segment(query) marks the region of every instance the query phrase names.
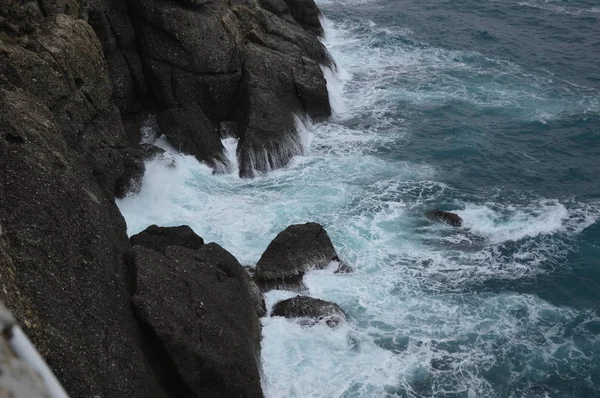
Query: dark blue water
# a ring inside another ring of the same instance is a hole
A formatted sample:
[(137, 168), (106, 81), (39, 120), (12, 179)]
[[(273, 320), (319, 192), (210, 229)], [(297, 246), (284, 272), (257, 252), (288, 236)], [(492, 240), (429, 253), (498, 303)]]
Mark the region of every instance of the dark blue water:
[[(354, 129), (399, 135), (373, 151), (381, 158), (431, 166), (437, 171), (435, 180), (450, 187), (442, 193), (418, 191), (419, 208), (440, 207), (488, 214), (473, 222), (487, 221), (497, 227), (518, 221), (525, 224), (507, 231), (507, 239), (494, 247), (491, 261), (504, 265), (519, 263), (528, 270), (517, 276), (452, 280), (452, 276), (437, 276), (441, 282), (424, 286), (424, 290), (484, 294), (514, 293), (535, 296), (555, 306), (575, 309), (582, 312), (568, 323), (547, 319), (548, 325), (560, 329), (559, 338), (575, 340), (580, 359), (568, 354), (556, 361), (547, 358), (527, 359), (530, 346), (504, 347), (511, 342), (496, 340), (489, 348), (497, 362), (479, 376), (489, 383), (485, 396), (562, 396), (585, 397), (600, 396), (600, 305), (600, 226), (597, 221), (600, 189), (600, 3), (596, 1), (467, 1), (393, 1), (335, 2), (322, 5), (327, 17), (359, 38), (359, 43), (370, 48), (366, 56), (380, 57), (381, 67), (370, 65), (355, 73), (351, 84), (381, 86), (386, 93), (359, 116), (345, 124)], [(426, 380), (423, 386), (389, 393), (401, 396), (479, 396), (475, 393), (435, 392)], [(537, 324), (524, 325), (523, 333), (544, 333)], [(567, 211), (553, 229), (551, 212)], [(472, 266), (486, 266), (479, 256), (474, 260), (459, 260)], [(473, 227), (485, 233), (487, 226)], [(532, 231), (523, 232), (529, 222)]]
[[(600, 33), (600, 3), (592, 1), (497, 0), (463, 1), (320, 0), (327, 32), (326, 43), (338, 65), (337, 73), (326, 72), (336, 119), (326, 123), (299, 125), (305, 152), (285, 168), (249, 181), (235, 175), (216, 175), (190, 157), (174, 154), (176, 170), (150, 161), (140, 195), (117, 201), (133, 234), (153, 223), (164, 225), (188, 224), (207, 241), (215, 241), (233, 253), (243, 264), (254, 264), (275, 235), (291, 223), (315, 221), (325, 225), (340, 255), (357, 269), (343, 276), (327, 269), (306, 275), (307, 294), (339, 303), (348, 315), (348, 324), (338, 329), (306, 328), (280, 317), (263, 318), (262, 360), (264, 393), (269, 397), (516, 397), (600, 397)], [(429, 221), (422, 213), (435, 207), (456, 212), (464, 219), (464, 226), (457, 229)], [(273, 290), (266, 295), (267, 306), (297, 293)], [(225, 142), (235, 164), (235, 139)]]

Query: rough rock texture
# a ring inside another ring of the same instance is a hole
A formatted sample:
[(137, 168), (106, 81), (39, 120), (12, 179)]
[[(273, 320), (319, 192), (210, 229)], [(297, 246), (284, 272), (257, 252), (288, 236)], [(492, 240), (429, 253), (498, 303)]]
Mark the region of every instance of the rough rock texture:
[(14, 319), (4, 305), (0, 302), (0, 397), (23, 398), (50, 398), (51, 396), (48, 391), (41, 376), (24, 360), (17, 355), (11, 348), (10, 341), (12, 333), (12, 329), (15, 323)]
[(136, 313), (144, 325), (147, 334), (152, 336), (152, 344), (157, 361), (162, 367), (158, 376), (167, 382), (172, 396), (225, 397), (263, 397), (260, 382), (260, 324), (246, 278), (246, 272), (232, 255), (213, 242), (195, 250), (179, 246), (168, 246), (164, 255), (158, 252), (142, 246), (134, 246), (134, 264), (136, 279), (133, 301)]
[(463, 221), (461, 217), (454, 213), (449, 212), (435, 209), (437, 210), (432, 210), (425, 213), (426, 217), (434, 221), (438, 221), (446, 224), (453, 227), (461, 227)]
[[(25, 36), (6, 36), (0, 43), (0, 63), (1, 67), (0, 84), (9, 89), (19, 88), (38, 98), (52, 112), (53, 120), (69, 148), (78, 152), (86, 162), (100, 184), (111, 195), (124, 192), (123, 185), (130, 183), (122, 177), (127, 174), (139, 177), (143, 172), (143, 163), (135, 152), (125, 150), (126, 140), (118, 111), (112, 102), (111, 83), (100, 45), (91, 27), (83, 21), (60, 14), (36, 24), (35, 33)], [(27, 20), (34, 21), (41, 16)]]
[(313, 0), (286, 0), (286, 2), (294, 19), (306, 29), (313, 31), (316, 35), (321, 36), (324, 34), (323, 28), (320, 22), (321, 13)]
[[(261, 395), (254, 348), (219, 361), (216, 357), (222, 354), (207, 344), (182, 351), (152, 310), (159, 299), (140, 289), (147, 280), (135, 265), (124, 221), (113, 199), (136, 191), (144, 171), (144, 149), (137, 146), (144, 134), (139, 131), (149, 113), (167, 115), (196, 108), (207, 117), (193, 123), (214, 126), (233, 126), (227, 133), (239, 137), (240, 173), (245, 176), (280, 167), (301, 150), (295, 129), (294, 114), (305, 114), (317, 120), (330, 116), (326, 85), (319, 65), (331, 62), (315, 33), (315, 19), (282, 0), (254, 1), (230, 0), (0, 0), (0, 284), (0, 298), (8, 305), (72, 397), (143, 397), (184, 396), (198, 390), (201, 396)], [(231, 336), (234, 346), (244, 337), (248, 347), (258, 347), (256, 313), (264, 313), (262, 297), (243, 270), (240, 275), (232, 259), (220, 261), (226, 256), (207, 244), (196, 250), (170, 245), (167, 237), (158, 252), (137, 245), (137, 252), (144, 250), (173, 265), (169, 251), (181, 251), (185, 263), (213, 271), (197, 280), (234, 290), (214, 292), (214, 300), (244, 299), (246, 304), (235, 305), (235, 320), (221, 311), (212, 315), (224, 325), (221, 337)], [(186, 138), (195, 145), (195, 154), (205, 161), (216, 160), (214, 127), (197, 141), (192, 138), (193, 129), (184, 127)], [(158, 342), (171, 350), (173, 365), (154, 346)], [(207, 370), (206, 374), (181, 365), (188, 358)], [(201, 326), (182, 321), (185, 334)], [(207, 328), (207, 341), (216, 341), (216, 329)], [(131, 305), (131, 293), (136, 288), (136, 312)], [(238, 327), (249, 333), (230, 336)], [(175, 272), (177, 282), (188, 281)], [(204, 316), (199, 310), (189, 320)], [(197, 305), (198, 295), (187, 298)]]
[(174, 227), (159, 227), (155, 225), (151, 225), (141, 232), (135, 235), (131, 236), (130, 240), (132, 244), (146, 247), (161, 253), (165, 255), (167, 246), (176, 245), (192, 249), (200, 249), (204, 243), (203, 239), (194, 233), (194, 232), (189, 226), (185, 225)]
[[(283, 166), (302, 150), (296, 129), (294, 115), (306, 115), (317, 120), (329, 117), (331, 113), (325, 79), (319, 65), (331, 64), (328, 53), (317, 38), (322, 32), (318, 10), (311, 0), (225, 1), (132, 0), (126, 3), (116, 0), (94, 0), (89, 20), (100, 37), (114, 85), (115, 100), (123, 114), (131, 114), (141, 109), (164, 112), (174, 108), (180, 111), (196, 105), (213, 124), (235, 121), (239, 126), (235, 134), (240, 138), (239, 152), (240, 174), (247, 177)], [(179, 141), (195, 141), (190, 135), (185, 139), (179, 134)], [(207, 162), (200, 152), (200, 159)]]
[(253, 278), (262, 289), (289, 288), (294, 290), (302, 288), (302, 278), (305, 272), (311, 269), (323, 269), (332, 261), (340, 261), (326, 230), (319, 224), (313, 223), (290, 225), (276, 237), (269, 245), (257, 263)]
[(8, 305), (72, 397), (105, 396), (143, 397), (164, 395), (145, 354), (141, 330), (132, 310), (128, 292), (129, 278), (123, 254), (130, 249), (124, 222), (114, 202), (114, 193), (121, 190), (130, 157), (118, 111), (112, 102), (111, 84), (98, 40), (87, 22), (54, 12), (66, 12), (70, 2), (39, 1), (45, 11), (41, 12), (37, 2), (2, 0), (0, 16), (15, 24), (15, 29), (0, 28), (0, 279), (0, 298)]
[(176, 149), (183, 153), (194, 155), (199, 161), (207, 164), (217, 172), (228, 172), (230, 167), (219, 133), (215, 125), (208, 120), (198, 105), (193, 103), (182, 108), (172, 108), (162, 113), (158, 120), (158, 124), (166, 136)]
[(331, 327), (335, 327), (345, 320), (346, 316), (342, 309), (337, 304), (330, 302), (306, 296), (296, 296), (296, 297), (277, 302), (272, 308), (271, 316), (282, 316), (288, 318), (301, 318), (297, 320), (302, 324), (311, 326), (317, 323), (325, 323)]

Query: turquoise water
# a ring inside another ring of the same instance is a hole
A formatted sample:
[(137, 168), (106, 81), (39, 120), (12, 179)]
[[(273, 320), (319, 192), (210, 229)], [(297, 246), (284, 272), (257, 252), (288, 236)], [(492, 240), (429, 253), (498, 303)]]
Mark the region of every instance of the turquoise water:
[[(329, 232), (341, 256), (356, 267), (356, 273), (340, 275), (328, 270), (312, 272), (305, 277), (309, 295), (338, 302), (349, 315), (348, 324), (334, 331), (326, 327), (305, 328), (280, 318), (263, 318), (263, 385), (267, 397), (600, 397), (600, 109), (600, 6), (593, 1), (339, 1), (321, 0), (327, 34), (325, 41), (339, 68), (326, 73), (336, 118), (326, 123), (299, 122), (305, 152), (284, 169), (247, 181), (234, 175), (213, 176), (210, 169), (185, 156), (173, 154), (177, 167), (171, 170), (159, 161), (149, 162), (141, 194), (117, 202), (128, 223), (129, 233), (135, 233), (153, 223), (164, 225), (188, 224), (206, 240), (220, 243), (244, 264), (254, 265), (270, 241), (290, 223), (320, 221)], [(457, 212), (465, 221), (460, 230), (429, 222), (422, 212), (435, 207)], [(267, 294), (268, 305), (295, 294), (276, 290)], [(227, 139), (230, 156), (235, 152), (235, 140)]]

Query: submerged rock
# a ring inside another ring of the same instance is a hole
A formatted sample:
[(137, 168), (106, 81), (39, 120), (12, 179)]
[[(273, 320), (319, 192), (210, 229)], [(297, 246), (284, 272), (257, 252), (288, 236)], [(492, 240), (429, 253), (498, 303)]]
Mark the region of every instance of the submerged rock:
[(461, 227), (463, 221), (461, 217), (454, 213), (436, 209), (437, 210), (432, 210), (425, 213), (426, 217), (434, 221), (438, 221), (454, 227)]
[(256, 305), (246, 271), (230, 253), (214, 243), (204, 244), (197, 250), (177, 245), (168, 245), (162, 253), (148, 248), (148, 246), (162, 247), (164, 242), (159, 235), (156, 244), (145, 242), (145, 246), (135, 245), (132, 263), (136, 277), (133, 298), (134, 308), (144, 328), (147, 343), (151, 346), (158, 376), (172, 396), (224, 397), (262, 397), (259, 368), (261, 326), (256, 310)]
[(300, 323), (311, 326), (317, 323), (325, 323), (331, 327), (335, 327), (345, 320), (346, 316), (342, 309), (335, 303), (305, 296), (296, 296), (296, 297), (277, 302), (274, 306), (270, 316), (282, 316), (288, 318), (299, 318)]
[(288, 288), (297, 291), (303, 287), (302, 278), (307, 271), (313, 269), (323, 269), (332, 261), (339, 261), (338, 257), (334, 247), (326, 231), (320, 224), (314, 223), (291, 225), (277, 235), (275, 239), (271, 242), (257, 263), (254, 275), (254, 279), (260, 287), (266, 290), (281, 288)]

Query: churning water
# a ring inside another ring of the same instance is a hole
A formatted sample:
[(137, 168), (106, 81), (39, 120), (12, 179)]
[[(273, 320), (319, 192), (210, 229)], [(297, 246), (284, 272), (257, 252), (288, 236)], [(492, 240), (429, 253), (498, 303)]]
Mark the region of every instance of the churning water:
[[(305, 152), (287, 167), (249, 181), (235, 175), (215, 175), (192, 157), (173, 154), (176, 169), (157, 161), (148, 162), (141, 194), (117, 201), (133, 234), (151, 224), (170, 225), (188, 224), (207, 241), (215, 241), (233, 253), (243, 264), (254, 265), (270, 241), (289, 224), (312, 221), (324, 224), (341, 256), (356, 267), (355, 273), (341, 275), (329, 270), (310, 272), (305, 279), (310, 295), (339, 303), (348, 315), (348, 323), (339, 329), (301, 326), (281, 318), (263, 318), (263, 386), (268, 397), (600, 397), (600, 117), (600, 6), (593, 0), (554, 1), (482, 0), (321, 0), (328, 47), (337, 62), (337, 71), (325, 71), (336, 117), (322, 124), (298, 121)], [(434, 208), (456, 211), (465, 221), (458, 230), (428, 221), (422, 212)], [(266, 295), (268, 306), (295, 293), (274, 290)], [(234, 162), (236, 140), (228, 138), (225, 143)]]

